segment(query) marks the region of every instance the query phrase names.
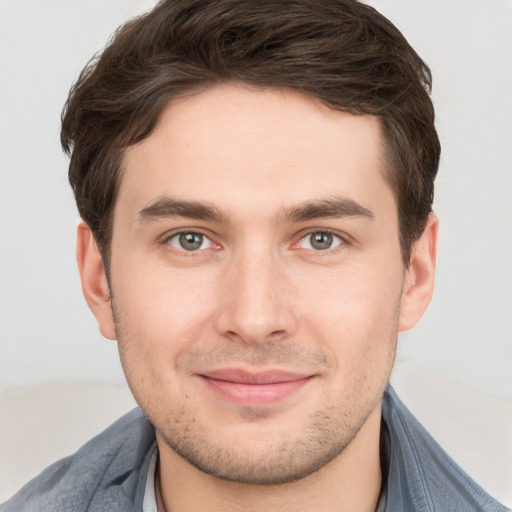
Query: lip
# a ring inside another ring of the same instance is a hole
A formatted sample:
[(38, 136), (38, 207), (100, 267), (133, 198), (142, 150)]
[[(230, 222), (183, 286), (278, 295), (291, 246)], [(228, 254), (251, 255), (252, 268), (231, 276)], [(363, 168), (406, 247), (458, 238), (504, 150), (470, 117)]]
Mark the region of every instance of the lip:
[(240, 369), (220, 369), (198, 375), (207, 386), (218, 395), (238, 405), (250, 406), (254, 407), (271, 405), (279, 402), (293, 395), (297, 392), (312, 379), (314, 375), (277, 370), (268, 370), (260, 372), (252, 372)]

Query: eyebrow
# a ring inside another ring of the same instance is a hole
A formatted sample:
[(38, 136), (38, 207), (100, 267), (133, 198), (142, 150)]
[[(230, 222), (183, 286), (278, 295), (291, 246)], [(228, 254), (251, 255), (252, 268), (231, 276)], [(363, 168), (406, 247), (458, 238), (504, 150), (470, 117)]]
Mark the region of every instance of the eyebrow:
[(329, 218), (360, 217), (371, 220), (375, 219), (372, 211), (353, 200), (342, 197), (334, 197), (321, 200), (305, 202), (284, 210), (278, 218), (290, 222), (301, 222), (321, 218)]
[(169, 197), (165, 197), (158, 200), (152, 204), (144, 208), (139, 212), (138, 219), (142, 222), (146, 221), (172, 217), (182, 217), (200, 220), (206, 220), (216, 222), (222, 222), (227, 223), (227, 215), (214, 205), (205, 202), (197, 201), (184, 201)]
[[(367, 208), (353, 200), (341, 197), (334, 197), (320, 200), (304, 202), (289, 208), (285, 208), (275, 219), (279, 222), (302, 222), (319, 218), (363, 217), (372, 220), (375, 215)], [(228, 215), (211, 203), (199, 201), (180, 200), (170, 197), (163, 197), (141, 210), (138, 215), (139, 222), (162, 219), (172, 217), (182, 217), (199, 220), (206, 220), (221, 223), (228, 223)]]

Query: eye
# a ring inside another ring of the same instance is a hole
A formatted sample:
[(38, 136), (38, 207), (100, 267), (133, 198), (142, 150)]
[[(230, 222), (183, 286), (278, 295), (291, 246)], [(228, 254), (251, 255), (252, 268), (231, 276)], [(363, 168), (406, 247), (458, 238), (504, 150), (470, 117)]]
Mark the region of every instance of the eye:
[(311, 233), (301, 238), (299, 246), (306, 249), (312, 249), (316, 251), (323, 251), (331, 249), (339, 246), (343, 244), (343, 240), (338, 236), (326, 231), (320, 231)]
[(190, 252), (207, 249), (212, 247), (212, 241), (204, 235), (200, 233), (194, 232), (182, 232), (176, 234), (168, 239), (168, 243), (173, 247), (180, 250), (184, 250)]

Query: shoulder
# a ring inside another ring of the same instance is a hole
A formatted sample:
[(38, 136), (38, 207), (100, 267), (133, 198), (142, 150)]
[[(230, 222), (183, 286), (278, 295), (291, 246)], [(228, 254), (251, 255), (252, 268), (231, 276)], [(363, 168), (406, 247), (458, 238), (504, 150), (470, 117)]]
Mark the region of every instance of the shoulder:
[[(121, 418), (103, 432), (88, 442), (73, 455), (54, 463), (26, 485), (2, 507), (2, 512), (61, 511), (71, 512), (101, 510), (129, 510), (141, 484), (141, 473), (149, 460), (155, 440), (154, 428), (138, 407)], [(110, 504), (116, 503), (116, 508), (110, 508)]]
[(383, 418), (389, 430), (391, 447), (389, 471), (387, 486), (388, 501), (413, 505), (415, 510), (427, 511), (444, 510), (467, 512), (473, 511), (488, 512), (497, 512), (509, 510), (494, 499), (471, 478), (458, 465), (440, 446), (399, 399), (391, 386), (385, 393), (383, 401)]

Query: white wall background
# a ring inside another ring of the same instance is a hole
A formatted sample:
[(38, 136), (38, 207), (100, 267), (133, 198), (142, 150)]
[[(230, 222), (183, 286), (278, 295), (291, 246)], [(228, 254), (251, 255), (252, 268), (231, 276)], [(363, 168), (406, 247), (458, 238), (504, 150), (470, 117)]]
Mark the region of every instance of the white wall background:
[[(150, 0), (0, 0), (0, 386), (75, 379), (117, 383), (123, 381), (115, 344), (102, 339), (82, 297), (74, 259), (74, 237), (78, 217), (67, 179), (67, 163), (59, 147), (59, 116), (70, 86), (93, 52), (99, 50), (120, 22), (153, 4)], [(432, 306), (420, 325), (401, 339), (398, 358), (416, 361), (467, 386), (512, 400), (512, 4), (511, 0), (375, 0), (372, 4), (396, 23), (434, 72), (434, 96), (443, 151), (435, 208), (441, 219), (437, 288)]]

